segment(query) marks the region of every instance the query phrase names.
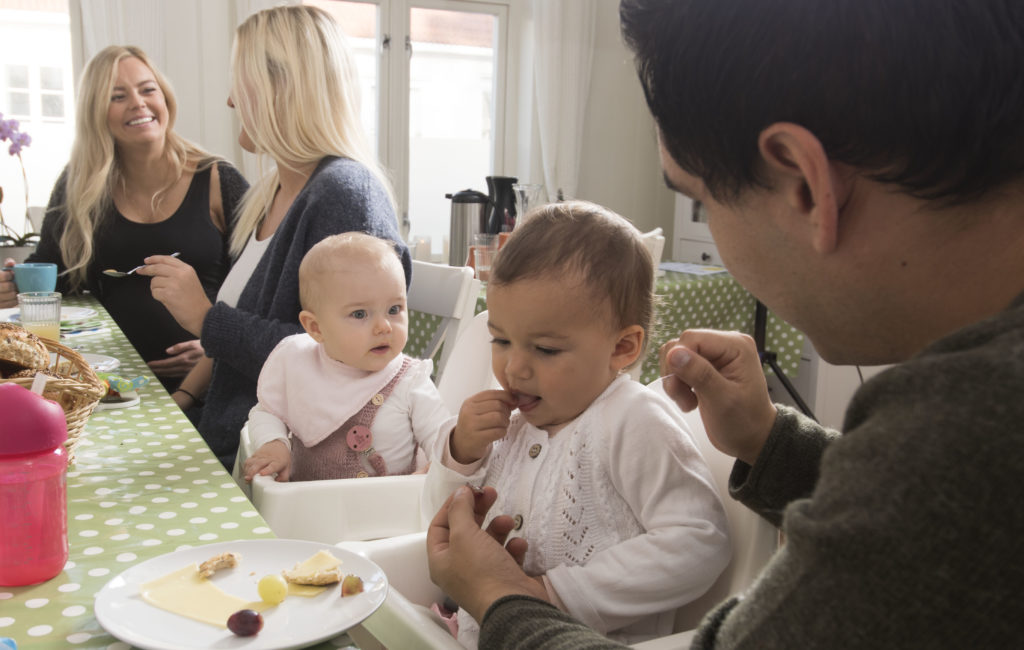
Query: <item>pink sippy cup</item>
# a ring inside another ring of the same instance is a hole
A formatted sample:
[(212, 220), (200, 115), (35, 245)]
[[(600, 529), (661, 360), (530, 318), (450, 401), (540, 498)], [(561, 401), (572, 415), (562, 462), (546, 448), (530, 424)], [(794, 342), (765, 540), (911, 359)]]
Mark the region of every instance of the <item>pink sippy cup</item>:
[(34, 584), (51, 579), (63, 569), (68, 557), (66, 486), (67, 454), (64, 448), (67, 432), (65, 414), (60, 406), (14, 383), (0, 384), (0, 586), (17, 586)]

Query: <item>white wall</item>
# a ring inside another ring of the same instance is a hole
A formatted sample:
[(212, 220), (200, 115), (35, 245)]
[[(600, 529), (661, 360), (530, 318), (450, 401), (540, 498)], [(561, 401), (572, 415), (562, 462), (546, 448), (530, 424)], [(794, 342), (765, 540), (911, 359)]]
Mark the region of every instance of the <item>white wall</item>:
[[(665, 186), (658, 157), (654, 124), (646, 106), (631, 54), (623, 42), (619, 31), (618, 0), (597, 0), (600, 5), (597, 17), (593, 68), (582, 152), (582, 162), (578, 197), (602, 204), (630, 219), (642, 232), (661, 226), (665, 231), (667, 241), (673, 241), (674, 194)], [(666, 246), (666, 258), (671, 252), (671, 246)]]

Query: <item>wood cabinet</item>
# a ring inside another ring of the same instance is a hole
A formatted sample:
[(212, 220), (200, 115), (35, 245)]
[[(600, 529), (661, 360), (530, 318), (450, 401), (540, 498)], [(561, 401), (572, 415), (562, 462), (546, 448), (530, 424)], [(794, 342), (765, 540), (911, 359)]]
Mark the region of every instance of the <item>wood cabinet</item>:
[(721, 265), (721, 259), (715, 246), (707, 225), (706, 219), (699, 204), (686, 197), (676, 194), (672, 250), (672, 261), (690, 262), (713, 265)]

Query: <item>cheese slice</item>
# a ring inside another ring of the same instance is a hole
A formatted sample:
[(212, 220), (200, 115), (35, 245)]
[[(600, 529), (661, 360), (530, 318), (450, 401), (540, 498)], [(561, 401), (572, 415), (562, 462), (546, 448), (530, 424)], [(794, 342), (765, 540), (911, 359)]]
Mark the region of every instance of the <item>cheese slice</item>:
[(222, 628), (226, 628), (227, 619), (234, 613), (242, 609), (264, 610), (272, 606), (262, 601), (251, 602), (226, 593), (210, 580), (199, 577), (196, 563), (141, 585), (140, 589), (143, 599), (155, 606), (170, 612)]
[(288, 583), (288, 596), (313, 597), (318, 595), (327, 589), (327, 586), (305, 585), (304, 584)]

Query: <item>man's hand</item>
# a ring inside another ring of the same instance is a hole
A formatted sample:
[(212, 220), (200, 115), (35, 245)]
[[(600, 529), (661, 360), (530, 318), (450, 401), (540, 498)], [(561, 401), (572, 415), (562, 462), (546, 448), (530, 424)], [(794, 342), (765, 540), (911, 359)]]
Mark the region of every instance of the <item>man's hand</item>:
[(155, 255), (144, 259), (145, 265), (136, 274), (151, 277), (150, 287), (152, 296), (165, 306), (181, 327), (198, 337), (201, 332), (203, 321), (207, 312), (212, 306), (193, 267), (177, 258), (166, 255)]
[(716, 448), (749, 464), (754, 464), (775, 422), (777, 411), (770, 398), (761, 362), (752, 338), (741, 333), (707, 330), (686, 330), (676, 339), (670, 340), (660, 348), (661, 372), (666, 393), (686, 412), (698, 406), (708, 437)]
[(175, 344), (166, 349), (167, 358), (151, 361), (147, 364), (154, 374), (160, 377), (184, 377), (205, 354), (199, 340), (195, 339)]
[(451, 436), (450, 449), (453, 459), (462, 464), (469, 464), (483, 458), (492, 443), (506, 435), (509, 424), (511, 412), (516, 407), (516, 400), (505, 390), (488, 390), (476, 394), (467, 399), (461, 407), (455, 428)]
[(264, 475), (277, 474), (275, 480), (279, 482), (288, 482), (290, 474), (291, 453), (286, 444), (279, 440), (272, 440), (259, 448), (253, 455), (246, 459), (243, 470), (245, 480), (250, 482), (255, 475)]
[(477, 492), (466, 485), (457, 489), (448, 499), (431, 522), (427, 532), (427, 550), (431, 580), (479, 622), (492, 603), (506, 595), (521, 594), (547, 600), (547, 595), (542, 583), (526, 575), (520, 567), (527, 548), (526, 541), (521, 538), (510, 539), (507, 547), (503, 546), (514, 525), (511, 517), (505, 515), (494, 518), (486, 531), (480, 526), (498, 495), (491, 486)]

